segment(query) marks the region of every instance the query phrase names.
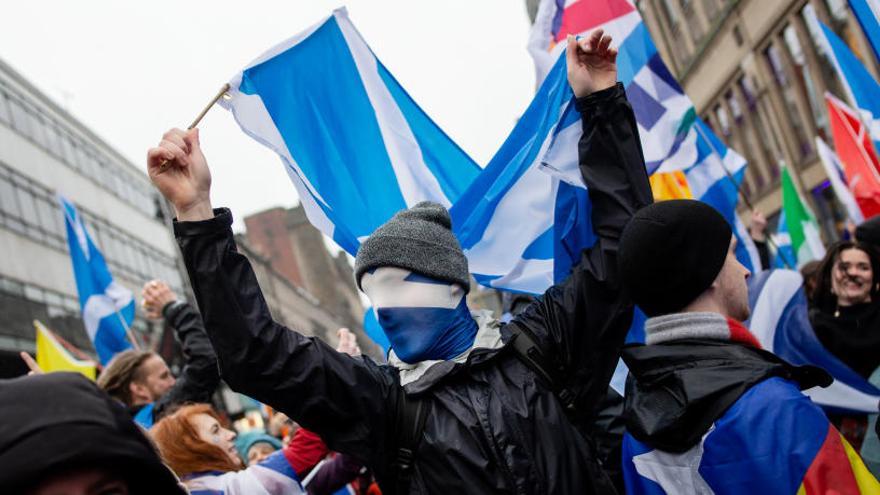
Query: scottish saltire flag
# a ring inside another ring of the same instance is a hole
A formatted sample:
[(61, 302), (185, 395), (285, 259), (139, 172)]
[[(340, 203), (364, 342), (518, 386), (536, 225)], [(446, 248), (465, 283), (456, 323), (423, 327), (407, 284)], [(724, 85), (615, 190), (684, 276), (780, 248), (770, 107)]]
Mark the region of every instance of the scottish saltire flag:
[(83, 318), (86, 330), (102, 364), (106, 364), (116, 353), (131, 348), (132, 344), (127, 338), (127, 333), (135, 315), (135, 302), (131, 292), (114, 281), (103, 256), (87, 233), (85, 226), (74, 205), (59, 195), (59, 201), (65, 217), (68, 244)]
[(873, 78), (861, 62), (852, 52), (843, 40), (838, 37), (828, 26), (819, 21), (811, 5), (807, 5), (804, 10), (806, 19), (811, 29), (818, 39), (821, 48), (832, 62), (837, 72), (850, 104), (858, 110), (861, 119), (867, 127), (867, 132), (871, 137), (875, 150), (880, 144), (880, 100), (877, 96), (880, 92), (880, 85)]
[(810, 261), (822, 259), (826, 251), (819, 232), (819, 227), (815, 216), (805, 201), (800, 195), (793, 181), (788, 167), (782, 167), (782, 209), (785, 219), (786, 226), (797, 262), (798, 268)]
[(296, 188), (309, 220), (350, 254), (355, 255), (361, 240), (398, 211), (425, 200), (431, 200), (449, 207), (473, 181), (481, 169), (417, 105), (370, 49), (349, 19), (345, 9), (337, 9), (329, 17), (264, 53), (230, 80), (229, 100), (221, 100), (221, 104), (231, 111), (243, 131), (278, 154)]
[(622, 468), (627, 493), (643, 495), (712, 494), (786, 494), (811, 495), (842, 494), (874, 494), (880, 492), (880, 485), (864, 464), (858, 454), (830, 423), (823, 412), (797, 389), (795, 384), (775, 376), (753, 386), (718, 419), (696, 445), (681, 454), (653, 449), (628, 434), (624, 435)]
[(796, 253), (792, 245), (791, 237), (789, 233), (784, 210), (780, 214), (777, 227), (777, 231), (773, 238), (776, 246), (776, 251), (773, 266), (776, 268), (784, 268), (793, 269), (798, 267)]
[(299, 481), (297, 475), (282, 451), (276, 451), (258, 463), (242, 470), (223, 473), (215, 472), (207, 472), (186, 478), (184, 482), (191, 495), (300, 495), (306, 493)]
[(875, 56), (880, 60), (880, 1), (876, 0), (848, 0), (850, 7), (868, 39), (870, 45)]
[(829, 372), (834, 378), (833, 384), (826, 388), (817, 387), (804, 392), (816, 402), (824, 407), (854, 412), (877, 413), (880, 409), (880, 390), (850, 368), (824, 348), (816, 336), (809, 321), (807, 301), (802, 289), (803, 281), (799, 273), (792, 270), (773, 270), (753, 276), (749, 282), (750, 306), (753, 312), (746, 325), (760, 342), (763, 348), (771, 351), (792, 364), (801, 365), (808, 364), (818, 366)]
[(880, 213), (880, 162), (872, 145), (871, 138), (866, 128), (855, 111), (838, 99), (826, 93), (825, 98), (829, 114), (829, 120), (836, 151), (842, 162), (848, 183), (857, 204), (865, 218), (870, 218)]
[(860, 209), (847, 180), (845, 168), (837, 155), (825, 142), (821, 137), (816, 136), (815, 141), (819, 157), (837, 199), (846, 208), (848, 219), (857, 225), (862, 223), (865, 219), (863, 212)]

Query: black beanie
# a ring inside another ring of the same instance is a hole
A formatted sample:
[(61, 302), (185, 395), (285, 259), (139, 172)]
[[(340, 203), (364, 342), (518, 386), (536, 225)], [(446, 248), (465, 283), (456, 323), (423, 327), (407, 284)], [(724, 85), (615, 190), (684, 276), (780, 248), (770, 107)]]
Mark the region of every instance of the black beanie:
[(185, 494), (174, 474), (161, 461), (159, 455), (145, 434), (133, 421), (123, 406), (103, 392), (93, 383), (80, 374), (59, 372), (0, 381), (0, 485), (5, 493), (19, 493), (56, 474), (70, 470), (103, 467), (127, 480), (132, 494)]
[(725, 219), (711, 206), (695, 200), (670, 200), (652, 204), (637, 212), (622, 233), (619, 249), (619, 265), (623, 289), (642, 310), (650, 317), (678, 312), (694, 300), (711, 285), (721, 270), (730, 246), (732, 231)]
[(402, 268), (437, 279), (459, 284), (464, 288), (465, 292), (469, 291), (469, 274), (467, 260), (452, 230), (451, 218), (446, 208), (439, 204), (425, 201), (405, 210), (400, 211), (384, 224), (375, 230), (360, 246), (355, 261), (355, 275), (357, 284), (360, 289), (363, 274), (372, 269), (385, 266), (392, 266)]

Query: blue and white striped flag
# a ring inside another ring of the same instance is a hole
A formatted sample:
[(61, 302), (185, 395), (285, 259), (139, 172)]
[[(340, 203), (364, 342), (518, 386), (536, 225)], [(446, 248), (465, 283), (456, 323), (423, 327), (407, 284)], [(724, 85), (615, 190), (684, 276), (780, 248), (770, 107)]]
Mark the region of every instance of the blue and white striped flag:
[(807, 303), (802, 287), (803, 281), (800, 273), (790, 270), (772, 270), (757, 275), (751, 278), (749, 283), (751, 318), (746, 324), (764, 348), (793, 364), (800, 365), (808, 364), (818, 366), (829, 372), (835, 380), (829, 388), (818, 387), (805, 391), (815, 402), (827, 408), (867, 413), (877, 413), (880, 408), (880, 389), (872, 385), (827, 350), (818, 339), (809, 321)]
[(796, 254), (793, 246), (785, 217), (784, 211), (781, 211), (778, 221), (777, 231), (773, 238), (776, 245), (776, 252), (773, 264), (774, 268), (788, 268), (792, 269), (798, 266)]
[(114, 281), (102, 253), (97, 248), (88, 234), (84, 224), (74, 205), (59, 195), (59, 202), (64, 213), (68, 243), (82, 314), (87, 333), (92, 341), (101, 363), (106, 364), (116, 353), (131, 348), (132, 344), (127, 338), (127, 333), (135, 315), (135, 303), (132, 293)]
[(310, 221), (350, 254), (355, 255), (361, 241), (398, 211), (427, 199), (450, 207), (481, 171), (476, 163), (449, 138), (418, 106), (374, 54), (348, 18), (346, 9), (338, 9), (329, 17), (264, 53), (230, 81), (229, 99), (220, 101), (233, 115), (244, 132), (274, 151), (281, 157)]
[(832, 62), (836, 69), (850, 105), (858, 111), (862, 120), (866, 126), (876, 149), (880, 148), (880, 100), (877, 96), (880, 92), (880, 86), (867, 70), (862, 63), (842, 40), (826, 25), (819, 21), (811, 5), (807, 5), (804, 10), (808, 26), (818, 40), (820, 48)]
[(868, 39), (870, 45), (875, 56), (880, 60), (880, 0), (849, 0), (850, 7)]

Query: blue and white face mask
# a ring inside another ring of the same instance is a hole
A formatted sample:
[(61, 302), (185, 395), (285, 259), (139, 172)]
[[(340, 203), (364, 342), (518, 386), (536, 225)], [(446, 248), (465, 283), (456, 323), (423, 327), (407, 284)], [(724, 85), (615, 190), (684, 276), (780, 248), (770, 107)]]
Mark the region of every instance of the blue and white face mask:
[(381, 267), (362, 275), (361, 286), (371, 302), (378, 321), (388, 338), (395, 353), (402, 361), (412, 364), (427, 360), (450, 360), (468, 350), (473, 343), (478, 328), (467, 307), (464, 289), (457, 284), (430, 278), (401, 268), (391, 267)]

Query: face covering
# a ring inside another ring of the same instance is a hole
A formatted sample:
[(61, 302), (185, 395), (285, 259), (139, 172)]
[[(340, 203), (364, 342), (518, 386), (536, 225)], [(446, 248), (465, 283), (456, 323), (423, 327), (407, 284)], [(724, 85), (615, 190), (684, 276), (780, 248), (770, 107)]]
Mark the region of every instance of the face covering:
[(388, 338), (395, 353), (403, 361), (411, 364), (427, 360), (451, 360), (468, 350), (473, 343), (478, 328), (467, 307), (464, 289), (456, 284), (431, 278), (396, 267), (382, 267), (363, 275), (361, 285), (372, 304), (379, 323)]

